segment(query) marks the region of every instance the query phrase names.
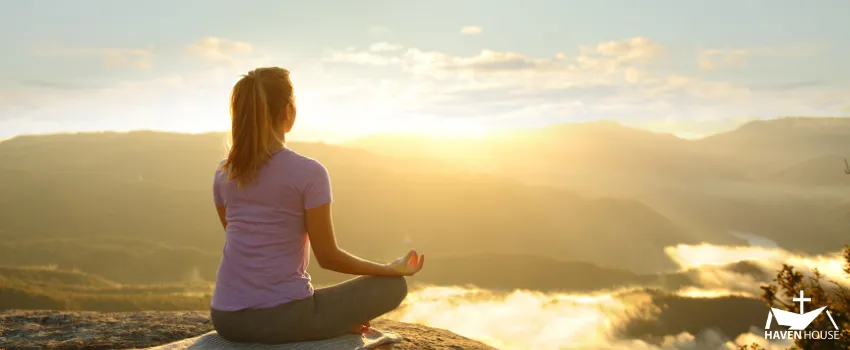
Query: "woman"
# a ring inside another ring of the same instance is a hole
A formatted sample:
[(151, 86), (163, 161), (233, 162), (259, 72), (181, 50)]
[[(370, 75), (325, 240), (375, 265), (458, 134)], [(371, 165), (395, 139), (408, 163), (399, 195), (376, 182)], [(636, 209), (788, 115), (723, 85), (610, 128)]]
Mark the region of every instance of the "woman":
[[(341, 249), (336, 242), (331, 216), (331, 186), (326, 168), (316, 160), (301, 155), (285, 147), (285, 136), (293, 127), (296, 117), (293, 90), (287, 69), (272, 67), (255, 69), (240, 79), (233, 88), (231, 97), (232, 143), (228, 156), (215, 173), (213, 195), (218, 214), (226, 233), (224, 250), (211, 303), (211, 318), (216, 331), (226, 339), (237, 342), (274, 344), (330, 338), (347, 333), (362, 333), (368, 330), (371, 320), (398, 307), (407, 294), (407, 285), (403, 276), (413, 275), (423, 267), (424, 257), (413, 251), (387, 265), (361, 259)], [(327, 288), (314, 290), (307, 272), (310, 245), (321, 268), (361, 276)]]

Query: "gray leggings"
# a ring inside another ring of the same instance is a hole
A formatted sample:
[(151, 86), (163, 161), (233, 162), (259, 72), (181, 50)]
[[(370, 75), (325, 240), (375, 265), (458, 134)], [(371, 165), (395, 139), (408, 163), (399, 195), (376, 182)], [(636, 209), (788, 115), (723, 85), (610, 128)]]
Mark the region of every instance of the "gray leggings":
[(314, 295), (309, 298), (291, 301), (275, 307), (260, 309), (246, 309), (235, 311), (223, 311), (211, 309), (211, 319), (214, 327), (220, 336), (230, 341), (248, 343), (276, 344), (332, 338), (344, 334), (354, 327), (376, 318), (397, 308), (407, 295), (407, 283), (404, 277), (361, 276), (339, 284), (315, 290)]

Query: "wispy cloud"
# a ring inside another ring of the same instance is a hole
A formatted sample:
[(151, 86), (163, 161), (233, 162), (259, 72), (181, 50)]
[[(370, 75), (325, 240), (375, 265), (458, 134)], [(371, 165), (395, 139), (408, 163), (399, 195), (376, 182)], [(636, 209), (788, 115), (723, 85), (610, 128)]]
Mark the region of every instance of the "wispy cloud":
[(587, 67), (617, 68), (625, 64), (636, 64), (645, 63), (660, 57), (666, 52), (665, 48), (661, 45), (645, 37), (635, 37), (627, 39), (600, 43), (595, 46), (584, 46), (579, 48), (581, 54), (578, 58), (579, 63)]
[[(331, 140), (361, 136), (375, 132), (375, 125), (410, 128), (447, 124), (447, 120), (457, 121), (470, 128), (506, 128), (546, 124), (554, 122), (611, 119), (626, 124), (662, 132), (700, 135), (735, 127), (741, 118), (751, 119), (784, 115), (827, 115), (846, 114), (850, 94), (845, 89), (826, 92), (804, 81), (773, 86), (719, 80), (692, 74), (697, 72), (671, 71), (667, 65), (656, 64), (667, 59), (668, 49), (661, 43), (646, 37), (635, 37), (553, 49), (551, 57), (514, 51), (484, 49), (468, 55), (436, 50), (378, 38), (370, 45), (326, 50), (321, 57), (307, 57), (291, 66), (305, 117), (303, 126), (314, 122), (317, 131), (315, 138)], [(238, 74), (260, 65), (282, 63), (278, 56), (270, 56), (270, 49), (231, 39), (206, 36), (186, 46), (178, 55), (190, 56), (206, 78), (192, 78), (190, 70), (176, 76), (145, 76), (147, 83), (116, 84), (104, 81), (90, 81), (110, 84), (93, 89), (85, 81), (56, 79), (19, 81), (20, 86), (46, 90), (28, 98), (0, 96), (8, 115), (19, 115), (23, 107), (32, 115), (61, 115), (70, 109), (100, 115), (106, 120), (116, 113), (98, 101), (108, 100), (122, 106), (136, 106), (140, 126), (153, 124), (149, 115), (168, 115), (169, 129), (173, 119), (196, 113), (192, 103), (208, 106), (210, 101), (227, 101), (226, 95)], [(109, 50), (53, 48), (41, 53), (67, 57), (89, 57), (104, 60), (117, 53)], [(153, 56), (153, 50), (137, 49), (118, 51), (130, 57)], [(205, 110), (206, 115), (223, 114), (221, 125), (226, 128), (226, 109), (216, 105)], [(165, 53), (157, 52), (157, 60), (165, 60)], [(99, 100), (83, 105), (82, 99)], [(357, 113), (357, 118), (337, 117)], [(208, 121), (193, 121), (208, 126)]]
[(216, 61), (232, 61), (238, 56), (248, 54), (253, 51), (253, 47), (250, 43), (226, 39), (212, 36), (204, 37), (189, 45), (186, 49), (187, 53), (206, 59)]
[(746, 66), (747, 62), (747, 57), (753, 54), (753, 50), (743, 49), (711, 49), (700, 51), (698, 58), (698, 65), (701, 70), (714, 70), (718, 68), (740, 68)]
[(399, 45), (392, 44), (385, 42), (377, 42), (369, 46), (369, 51), (372, 52), (382, 52), (395, 51), (403, 49), (403, 46)]
[(323, 58), (324, 62), (343, 63), (363, 65), (384, 66), (392, 64), (401, 64), (401, 58), (391, 55), (386, 54), (387, 51), (398, 51), (396, 50), (383, 50), (385, 43), (375, 43), (370, 46), (369, 50), (362, 51), (351, 47), (340, 50), (331, 50), (326, 53)]
[[(394, 76), (396, 91), (410, 97), (403, 103), (387, 100), (380, 103), (389, 115), (403, 115), (409, 119), (488, 119), (487, 124), (536, 123), (555, 120), (574, 121), (600, 118), (617, 120), (625, 124), (684, 135), (701, 135), (720, 131), (736, 126), (739, 121), (781, 115), (833, 115), (848, 103), (838, 95), (827, 100), (818, 89), (805, 89), (806, 83), (770, 87), (699, 77), (685, 71), (673, 71), (659, 63), (668, 58), (668, 49), (660, 43), (644, 36), (577, 46), (574, 53), (561, 51), (550, 58), (509, 51), (483, 50), (471, 55), (461, 55), (395, 44), (378, 43), (362, 48), (351, 47), (339, 50), (328, 50), (322, 59), (327, 70), (345, 70), (347, 65), (372, 66)], [(352, 93), (360, 100), (364, 91), (374, 88), (377, 92), (382, 82), (357, 74), (359, 89)]]
[[(665, 253), (675, 262), (684, 269), (701, 268), (745, 261), (752, 262), (761, 268), (764, 272), (772, 275), (781, 268), (783, 263), (793, 265), (799, 271), (810, 276), (816, 267), (826, 278), (845, 286), (850, 286), (850, 277), (843, 272), (843, 259), (840, 251), (822, 255), (810, 255), (795, 253), (776, 247), (771, 248), (756, 246), (723, 246), (707, 244), (699, 245), (678, 245), (665, 248)], [(715, 270), (708, 270), (705, 276), (706, 280), (702, 281), (705, 287), (730, 286), (735, 286), (741, 283), (735, 279), (728, 276), (714, 274)], [(758, 292), (758, 285), (744, 284), (741, 290)]]
[[(804, 275), (810, 275), (815, 268), (840, 284), (846, 285), (850, 282), (842, 270), (842, 258), (839, 252), (823, 255), (800, 255), (776, 247), (742, 246), (722, 246), (703, 244), (670, 246), (664, 250), (681, 268), (681, 273), (693, 279), (694, 287), (655, 287), (651, 290), (641, 286), (588, 293), (547, 293), (525, 290), (497, 292), (473, 287), (429, 286), (413, 290), (400, 308), (387, 315), (391, 319), (447, 329), (501, 349), (684, 349), (736, 349), (740, 346), (756, 343), (767, 349), (785, 349), (792, 345), (787, 341), (768, 341), (761, 335), (762, 330), (749, 322), (761, 325), (767, 313), (767, 306), (759, 299), (760, 285), (768, 283), (784, 262), (796, 265)], [(725, 311), (729, 317), (711, 320), (718, 308)], [(751, 235), (751, 243), (765, 243)]]
[(103, 88), (103, 86), (91, 84), (87, 84), (75, 82), (56, 81), (36, 79), (29, 80), (24, 80), (19, 82), (18, 85), (24, 87), (59, 90), (86, 90)]
[(351, 47), (341, 50), (331, 50), (324, 56), (324, 61), (331, 62), (381, 66), (396, 65), (411, 73), (436, 77), (457, 76), (472, 76), (502, 74), (549, 74), (558, 73), (571, 75), (571, 83), (575, 83), (576, 79), (582, 79), (578, 75), (595, 74), (618, 74), (623, 79), (629, 82), (636, 82), (648, 76), (638, 66), (662, 56), (665, 51), (662, 46), (646, 38), (637, 37), (618, 41), (603, 42), (595, 46), (579, 47), (580, 55), (574, 58), (568, 58), (566, 54), (560, 52), (553, 57), (535, 57), (517, 52), (485, 50), (470, 56), (459, 56), (437, 51), (432, 51), (381, 42), (373, 44), (366, 50), (361, 50)]
[(806, 80), (802, 81), (792, 81), (772, 83), (754, 83), (748, 85), (751, 90), (770, 91), (789, 91), (805, 89), (828, 86), (827, 82), (816, 80)]
[(42, 56), (73, 58), (94, 58), (99, 59), (108, 67), (126, 68), (147, 69), (152, 67), (154, 54), (152, 48), (143, 49), (135, 48), (130, 49), (122, 48), (79, 48), (56, 46), (39, 47), (35, 53)]
[(708, 71), (719, 69), (724, 69), (743, 68), (747, 66), (750, 59), (755, 56), (776, 57), (803, 57), (815, 55), (820, 51), (817, 47), (809, 46), (789, 46), (785, 47), (765, 47), (743, 48), (723, 48), (703, 49), (699, 50), (697, 57), (698, 68)]
[(556, 67), (556, 58), (536, 58), (516, 52), (500, 52), (489, 50), (482, 50), (478, 54), (470, 56), (457, 56), (437, 51), (428, 51), (413, 47), (406, 47), (384, 43), (375, 43), (370, 46), (368, 50), (358, 50), (352, 47), (341, 50), (331, 50), (324, 56), (324, 61), (328, 62), (383, 66), (390, 65), (396, 65), (412, 73), (439, 76), (449, 72), (453, 74), (462, 73), (494, 73), (508, 71), (543, 70)]
[[(679, 326), (666, 327), (657, 325), (666, 321), (660, 314), (671, 315), (670, 319), (693, 319), (693, 325), (701, 325), (699, 312), (685, 311), (656, 304), (653, 299), (660, 293), (651, 294), (639, 289), (627, 289), (589, 294), (545, 293), (524, 290), (502, 293), (468, 287), (427, 287), (412, 291), (403, 306), (386, 316), (390, 319), (445, 329), (501, 349), (635, 349), (658, 350), (701, 349), (737, 349), (737, 346), (757, 343), (768, 349), (784, 349), (789, 345), (772, 343), (752, 331), (730, 336), (720, 333), (713, 324), (703, 323), (704, 328), (681, 332)], [(727, 297), (724, 293), (705, 289), (689, 289), (660, 297), (681, 302), (676, 305), (710, 305), (707, 299)], [(633, 321), (637, 329), (644, 325), (646, 333), (656, 331), (662, 334), (640, 334), (640, 339), (631, 337), (626, 330)], [(697, 307), (689, 310), (706, 310)]]
[(469, 25), (471, 26), (464, 26), (460, 28), (459, 33), (463, 35), (475, 35), (483, 33), (483, 29), (479, 26)]

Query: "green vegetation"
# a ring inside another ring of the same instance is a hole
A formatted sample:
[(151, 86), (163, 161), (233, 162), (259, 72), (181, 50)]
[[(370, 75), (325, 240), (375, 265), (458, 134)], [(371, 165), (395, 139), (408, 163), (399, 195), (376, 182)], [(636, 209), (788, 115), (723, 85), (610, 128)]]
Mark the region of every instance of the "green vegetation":
[[(798, 297), (800, 291), (805, 291), (807, 297), (811, 298), (811, 305), (826, 306), (836, 323), (840, 336), (836, 339), (796, 339), (794, 349), (850, 349), (850, 289), (834, 281), (827, 280), (816, 268), (808, 277), (793, 266), (784, 264), (777, 273), (772, 283), (761, 287), (763, 291), (762, 297), (768, 305), (797, 313), (800, 311), (798, 303), (788, 302), (794, 298)], [(808, 326), (806, 330), (826, 330), (831, 331), (835, 329), (829, 318), (821, 315)], [(846, 245), (843, 251), (844, 262), (843, 270), (846, 275), (850, 277), (850, 245)], [(740, 346), (738, 350), (765, 350), (757, 344), (746, 346)]]
[(211, 289), (209, 284), (197, 283), (150, 285), (128, 285), (116, 283), (99, 276), (72, 270), (63, 270), (52, 267), (0, 267), (0, 309), (44, 309), (67, 310), (108, 311), (169, 310), (208, 310)]

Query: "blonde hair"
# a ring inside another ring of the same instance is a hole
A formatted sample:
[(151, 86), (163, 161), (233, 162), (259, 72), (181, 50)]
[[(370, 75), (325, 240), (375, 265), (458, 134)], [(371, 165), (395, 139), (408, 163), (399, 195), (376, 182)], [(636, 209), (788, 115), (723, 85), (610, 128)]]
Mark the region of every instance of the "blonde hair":
[(278, 120), (283, 109), (291, 106), (294, 114), (293, 87), (287, 70), (277, 67), (266, 67), (253, 70), (239, 80), (232, 89), (230, 111), (232, 122), (230, 141), (230, 147), (227, 158), (221, 165), (227, 172), (229, 180), (235, 180), (240, 187), (255, 181), (259, 170), (271, 157), (274, 153), (283, 147), (283, 142), (275, 133), (275, 127), (284, 121)]

